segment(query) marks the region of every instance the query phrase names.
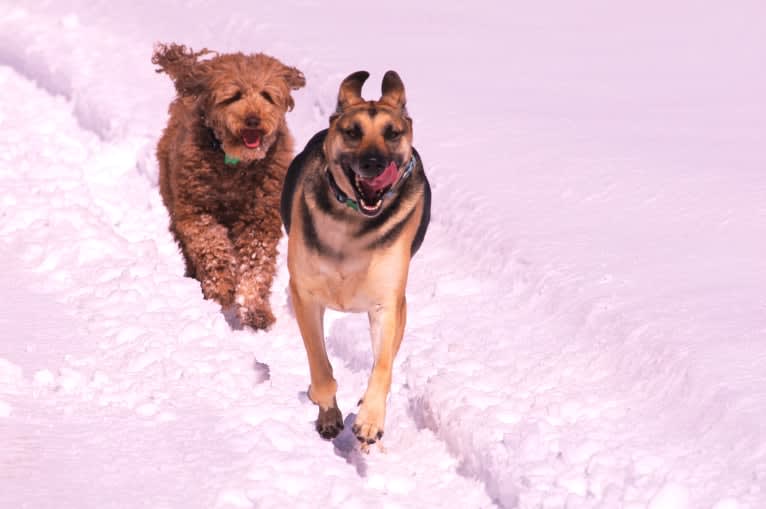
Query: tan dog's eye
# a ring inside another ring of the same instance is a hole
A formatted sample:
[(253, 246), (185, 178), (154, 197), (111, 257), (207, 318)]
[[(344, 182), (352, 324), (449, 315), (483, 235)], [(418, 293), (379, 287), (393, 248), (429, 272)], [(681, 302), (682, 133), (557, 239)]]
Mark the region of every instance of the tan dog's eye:
[(241, 91), (238, 91), (229, 97), (220, 101), (219, 104), (222, 105), (227, 105), (235, 102), (240, 100), (242, 98), (242, 94)]
[(403, 133), (400, 131), (395, 130), (392, 126), (388, 125), (384, 133), (384, 138), (388, 141), (395, 141), (399, 139), (402, 135)]
[(343, 135), (349, 140), (353, 141), (357, 140), (361, 138), (361, 131), (358, 126), (354, 126), (350, 128), (342, 129)]
[(275, 104), (275, 102), (272, 97), (269, 93), (265, 91), (261, 91), (260, 95), (267, 101), (272, 104)]

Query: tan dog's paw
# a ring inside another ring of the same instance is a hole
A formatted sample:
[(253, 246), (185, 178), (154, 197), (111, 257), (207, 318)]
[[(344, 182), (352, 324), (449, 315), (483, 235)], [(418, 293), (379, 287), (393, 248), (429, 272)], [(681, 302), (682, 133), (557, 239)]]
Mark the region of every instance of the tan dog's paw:
[(334, 438), (344, 429), (343, 418), (341, 413), (336, 405), (325, 410), (320, 407), (316, 423), (316, 430), (323, 439), (329, 440)]
[(363, 451), (367, 452), (368, 446), (383, 438), (384, 431), (383, 431), (385, 416), (385, 403), (374, 405), (365, 398), (362, 403), (354, 424), (352, 430), (360, 443)]

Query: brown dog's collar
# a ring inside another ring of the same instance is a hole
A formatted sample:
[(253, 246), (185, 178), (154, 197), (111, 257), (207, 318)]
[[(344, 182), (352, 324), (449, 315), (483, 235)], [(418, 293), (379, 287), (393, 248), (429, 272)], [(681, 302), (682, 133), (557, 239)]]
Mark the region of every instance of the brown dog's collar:
[(228, 166), (236, 166), (240, 161), (239, 159), (234, 157), (227, 154), (223, 150), (222, 143), (216, 137), (213, 129), (207, 126), (207, 130), (210, 138), (210, 143), (212, 150), (217, 151), (224, 153), (224, 163)]

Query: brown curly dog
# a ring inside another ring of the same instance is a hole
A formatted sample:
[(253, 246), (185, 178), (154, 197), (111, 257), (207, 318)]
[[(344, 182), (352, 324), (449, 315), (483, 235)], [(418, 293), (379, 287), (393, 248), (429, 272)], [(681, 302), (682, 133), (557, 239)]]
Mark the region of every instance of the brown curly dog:
[(220, 54), (204, 49), (195, 53), (181, 44), (156, 45), (152, 59), (174, 82), (178, 97), (169, 105), (169, 120), (157, 147), (160, 175), (160, 192), (170, 215), (170, 228), (180, 246), (186, 262), (187, 276), (199, 279), (205, 299), (214, 299), (226, 308), (234, 304), (241, 323), (259, 329), (268, 328), (275, 320), (269, 304), (269, 295), (274, 273), (278, 242), (281, 236), (280, 197), (286, 170), (292, 158), (293, 142), (285, 121), (285, 114), (295, 105), (289, 91), (305, 86), (305, 78), (300, 71), (264, 54)]

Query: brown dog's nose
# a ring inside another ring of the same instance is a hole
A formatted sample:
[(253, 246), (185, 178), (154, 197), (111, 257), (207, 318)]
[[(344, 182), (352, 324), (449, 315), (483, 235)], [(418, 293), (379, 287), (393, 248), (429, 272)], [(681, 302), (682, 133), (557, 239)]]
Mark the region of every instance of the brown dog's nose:
[(250, 116), (245, 119), (245, 123), (246, 127), (250, 128), (254, 128), (258, 127), (260, 123), (260, 119), (258, 117), (254, 116)]

